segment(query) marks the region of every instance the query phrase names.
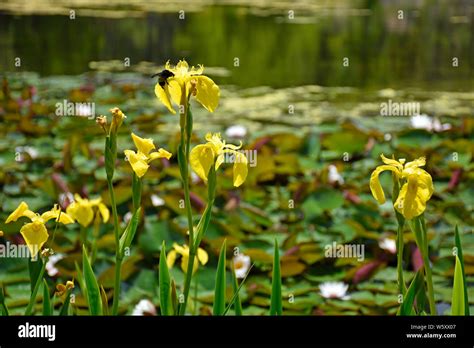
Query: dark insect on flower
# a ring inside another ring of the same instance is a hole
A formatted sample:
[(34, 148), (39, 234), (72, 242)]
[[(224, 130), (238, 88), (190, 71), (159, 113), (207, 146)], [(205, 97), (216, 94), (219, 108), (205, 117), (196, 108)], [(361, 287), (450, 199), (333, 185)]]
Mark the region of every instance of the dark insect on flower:
[(167, 84), (167, 79), (171, 77), (174, 77), (174, 73), (166, 69), (162, 71), (151, 76), (151, 78), (157, 77), (158, 75), (158, 84), (164, 89), (165, 84)]

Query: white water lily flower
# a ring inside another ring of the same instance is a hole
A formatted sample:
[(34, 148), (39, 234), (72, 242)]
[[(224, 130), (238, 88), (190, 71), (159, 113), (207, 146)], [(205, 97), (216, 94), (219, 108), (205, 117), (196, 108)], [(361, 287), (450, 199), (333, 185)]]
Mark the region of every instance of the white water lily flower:
[(378, 244), (380, 248), (389, 252), (392, 254), (395, 254), (397, 250), (396, 243), (397, 242), (393, 239), (389, 238), (384, 238), (378, 242)]
[(133, 316), (156, 316), (157, 314), (156, 308), (152, 302), (147, 299), (143, 299), (139, 301), (139, 302), (135, 307), (132, 313)]
[(59, 271), (55, 266), (55, 264), (59, 261), (65, 257), (61, 254), (55, 254), (51, 256), (50, 256), (47, 263), (45, 267), (47, 272), (50, 277), (54, 277), (54, 276), (58, 275)]
[(329, 183), (336, 183), (343, 184), (344, 182), (344, 180), (342, 176), (338, 171), (337, 167), (336, 166), (331, 164), (331, 165), (328, 166), (328, 179)]
[(24, 161), (24, 155), (22, 154), (28, 154), (31, 159), (34, 159), (38, 157), (39, 153), (37, 149), (33, 147), (29, 146), (18, 146), (15, 148), (15, 152), (18, 153), (18, 157), (20, 158), (16, 159), (21, 162)]
[(152, 194), (151, 197), (152, 205), (156, 207), (165, 205), (165, 203), (164, 199), (163, 199), (157, 195), (156, 194)]
[(410, 119), (411, 127), (417, 129), (424, 129), (431, 132), (432, 131), (438, 132), (451, 129), (451, 124), (448, 123), (442, 124), (438, 118), (431, 117), (425, 114), (413, 116)]
[(245, 126), (239, 125), (234, 125), (226, 129), (225, 133), (227, 137), (234, 138), (241, 138), (245, 137), (247, 133), (247, 129)]
[(243, 254), (239, 254), (233, 258), (233, 262), (235, 273), (237, 278), (241, 279), (244, 278), (247, 273), (249, 269), (251, 264), (251, 260), (249, 256)]
[(348, 289), (349, 285), (342, 282), (327, 282), (320, 284), (319, 289), (320, 287), (320, 293), (322, 297), (332, 299), (340, 299), (347, 300), (351, 297), (350, 296), (346, 294)]

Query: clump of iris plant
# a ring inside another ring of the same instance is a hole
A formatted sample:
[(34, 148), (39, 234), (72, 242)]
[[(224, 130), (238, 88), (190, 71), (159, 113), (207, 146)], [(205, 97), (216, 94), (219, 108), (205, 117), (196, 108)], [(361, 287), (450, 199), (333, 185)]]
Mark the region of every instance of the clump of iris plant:
[(385, 196), (379, 180), (380, 173), (387, 171), (392, 172), (393, 184), (393, 188), (392, 199), (398, 223), (397, 246), (397, 256), (398, 284), (400, 294), (404, 300), (407, 290), (403, 278), (402, 260), (404, 240), (403, 239), (403, 226), (407, 222), (414, 234), (419, 249), (423, 258), (424, 268), (424, 274), (428, 290), (428, 297), (431, 314), (436, 314), (435, 302), (430, 261), (429, 259), (428, 240), (426, 228), (424, 220), (424, 212), (426, 209), (426, 205), (433, 193), (434, 189), (431, 175), (421, 167), (426, 166), (426, 159), (422, 157), (410, 162), (406, 162), (406, 158), (398, 160), (387, 158), (382, 153), (381, 158), (384, 164), (377, 167), (372, 173), (370, 179), (370, 187), (372, 194), (379, 204), (385, 203)]
[[(185, 314), (192, 277), (195, 269), (195, 265), (199, 260), (200, 243), (209, 223), (216, 187), (216, 172), (225, 160), (225, 154), (232, 154), (234, 159), (233, 182), (236, 187), (242, 185), (247, 176), (247, 159), (244, 154), (238, 151), (242, 145), (238, 146), (227, 144), (221, 139), (220, 134), (207, 134), (206, 139), (207, 143), (198, 145), (191, 150), (191, 137), (193, 129), (193, 118), (190, 106), (190, 99), (195, 98), (197, 102), (210, 112), (214, 112), (219, 104), (220, 90), (216, 83), (210, 78), (204, 75), (204, 68), (201, 64), (196, 68), (190, 67), (184, 59), (174, 66), (167, 62), (165, 65), (166, 79), (159, 80), (155, 87), (155, 95), (171, 113), (176, 114), (175, 104), (178, 108), (180, 119), (180, 142), (178, 147), (177, 156), (184, 193), (189, 236), (186, 257), (182, 260), (187, 261), (186, 274), (183, 293), (184, 298), (178, 309), (180, 316)], [(206, 208), (198, 224), (194, 227), (190, 196), (190, 178), (189, 165), (208, 186), (208, 200)], [(170, 253), (176, 254), (176, 249)]]

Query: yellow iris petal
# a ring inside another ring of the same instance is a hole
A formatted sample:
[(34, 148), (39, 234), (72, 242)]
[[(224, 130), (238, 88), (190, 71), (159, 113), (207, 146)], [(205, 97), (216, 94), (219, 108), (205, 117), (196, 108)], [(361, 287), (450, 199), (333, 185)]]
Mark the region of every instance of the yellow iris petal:
[(425, 157), (421, 157), (413, 161), (409, 162), (405, 164), (405, 169), (414, 168), (416, 168), (421, 167), (426, 165), (426, 161)]
[(164, 88), (161, 87), (159, 83), (157, 83), (155, 87), (155, 94), (158, 98), (165, 106), (171, 113), (176, 114), (176, 112), (173, 107), (172, 107), (170, 94), (168, 90), (168, 86), (166, 84)]
[(152, 152), (149, 156), (149, 162), (159, 158), (165, 158), (169, 160), (171, 158), (172, 154), (164, 149), (160, 148), (158, 151)]
[(89, 226), (92, 221), (94, 217), (94, 213), (91, 205), (85, 203), (81, 199), (81, 203), (76, 201), (72, 203), (68, 206), (66, 210), (67, 214), (71, 216), (81, 225), (85, 227)]
[(86, 200), (82, 198), (79, 194), (75, 193), (77, 194), (74, 194), (74, 201), (81, 204), (81, 203), (85, 203), (86, 201)]
[(151, 139), (142, 138), (138, 136), (133, 133), (131, 133), (132, 138), (135, 145), (138, 151), (145, 155), (149, 154), (151, 150), (155, 149), (155, 145), (153, 144), (153, 140)]
[(370, 187), (372, 194), (379, 204), (381, 204), (385, 203), (385, 196), (379, 180), (379, 174), (385, 170), (389, 170), (398, 174), (398, 170), (395, 166), (389, 165), (383, 165), (379, 166), (372, 172), (370, 180)]
[(203, 249), (202, 248), (198, 248), (197, 255), (197, 257), (199, 261), (202, 265), (205, 265), (208, 261), (208, 256), (207, 252)]
[(206, 76), (197, 76), (193, 78), (195, 78), (196, 82), (196, 100), (204, 106), (209, 112), (214, 112), (218, 105), (220, 96), (220, 91), (219, 87), (215, 84), (213, 80)]
[(401, 212), (407, 219), (410, 219), (422, 213), (419, 210), (424, 211), (425, 207), (426, 206), (424, 201), (420, 206), (421, 201), (417, 201), (417, 196), (418, 184), (416, 176), (410, 176), (407, 182), (404, 186), (403, 194), (399, 194), (399, 196), (403, 201)]
[(136, 175), (140, 178), (146, 173), (149, 167), (146, 156), (142, 155), (141, 156), (133, 151), (131, 150), (125, 150), (124, 152), (132, 168)]
[(232, 145), (226, 145), (224, 141), (221, 138), (221, 137), (220, 133), (210, 134), (212, 133), (207, 133), (206, 136), (206, 141), (207, 139), (209, 145), (213, 147), (212, 148), (215, 154), (220, 154), (224, 152), (225, 147), (229, 147)]
[(97, 206), (102, 217), (103, 222), (105, 223), (109, 220), (110, 216), (110, 213), (106, 205), (102, 203), (98, 203)]
[(85, 199), (88, 203), (89, 204), (94, 207), (94, 206), (98, 206), (102, 200), (102, 198), (100, 197), (98, 198), (97, 198), (89, 200)]
[(189, 249), (186, 245), (182, 246), (178, 245), (177, 243), (173, 243), (173, 247), (176, 252), (181, 255), (188, 255), (189, 253)]
[(395, 166), (395, 167), (401, 171), (403, 168), (403, 164), (396, 160), (387, 158), (382, 154), (381, 153), (381, 158), (384, 164), (389, 165)]
[(181, 77), (186, 77), (189, 73), (189, 67), (188, 63), (184, 60), (180, 60), (174, 68), (170, 68), (170, 72), (171, 70), (176, 76)]
[(215, 170), (217, 171), (221, 165), (224, 161), (225, 160), (225, 156), (224, 153), (221, 153), (221, 154), (217, 156), (215, 164)]
[(42, 218), (43, 222), (46, 222), (52, 219), (57, 219), (59, 212), (56, 212), (53, 210), (45, 212), (41, 216), (41, 220)]
[(211, 142), (213, 142), (215, 140), (219, 140), (220, 142), (220, 133), (216, 133), (214, 134), (209, 132), (207, 133), (206, 133), (205, 137), (206, 141)]
[(170, 268), (173, 266), (176, 260), (177, 254), (175, 250), (171, 250), (167, 255), (166, 264), (167, 262), (167, 267)]
[(233, 169), (233, 183), (235, 187), (239, 187), (246, 179), (248, 172), (248, 161), (246, 157), (243, 153), (235, 152), (235, 159)]
[(42, 222), (38, 221), (33, 221), (33, 222), (26, 224), (22, 227), (20, 231), (30, 251), (32, 258), (36, 257), (36, 256), (41, 248), (46, 242), (49, 236), (45, 226)]
[(59, 222), (63, 224), (70, 224), (74, 223), (74, 219), (66, 213), (62, 212), (59, 217)]
[(421, 193), (426, 200), (430, 199), (434, 191), (434, 188), (432, 178), (430, 174), (424, 170), (419, 168), (416, 172), (419, 182), (419, 186), (422, 191)]
[(51, 210), (46, 212), (41, 215), (41, 219), (42, 219), (44, 223), (52, 219), (56, 219), (57, 222), (59, 217), (59, 222), (65, 224), (69, 224), (74, 223), (74, 219), (66, 213), (62, 212), (61, 211), (57, 204)]
[[(168, 84), (167, 86), (171, 99), (175, 104), (179, 106), (181, 111), (182, 106), (180, 106), (182, 102), (187, 103), (187, 99), (186, 97), (188, 94), (187, 85), (186, 87), (187, 82), (188, 81), (177, 78), (172, 78), (168, 80)], [(186, 91), (184, 97), (183, 94), (183, 89)]]
[(404, 184), (401, 189), (398, 197), (395, 203), (395, 209), (401, 213), (406, 219), (411, 219), (422, 214), (425, 211), (427, 202), (431, 197), (434, 190), (431, 176), (425, 171), (418, 168), (415, 173), (409, 176), (407, 183)]
[(15, 210), (15, 211), (10, 214), (5, 222), (6, 223), (8, 223), (16, 221), (21, 217), (25, 216), (31, 219), (35, 217), (35, 213), (30, 210), (26, 202), (22, 201), (19, 205)]
[(206, 182), (210, 168), (214, 164), (214, 160), (215, 154), (212, 148), (209, 144), (201, 144), (193, 148), (190, 154), (190, 162), (191, 166), (194, 171), (200, 178)]

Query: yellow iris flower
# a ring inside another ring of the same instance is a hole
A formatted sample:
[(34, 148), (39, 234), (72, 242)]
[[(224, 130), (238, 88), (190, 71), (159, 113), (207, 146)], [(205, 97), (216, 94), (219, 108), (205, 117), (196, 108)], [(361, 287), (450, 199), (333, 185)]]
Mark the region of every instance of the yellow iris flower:
[(235, 187), (239, 187), (246, 179), (248, 172), (248, 161), (246, 156), (243, 153), (236, 151), (242, 147), (242, 143), (238, 146), (230, 144), (226, 144), (221, 138), (220, 133), (213, 134), (209, 133), (206, 136), (207, 143), (199, 145), (193, 148), (190, 154), (190, 163), (192, 168), (200, 178), (207, 182), (208, 174), (212, 165), (215, 165), (215, 169), (216, 171), (225, 160), (226, 154), (230, 154), (234, 163), (233, 170), (233, 183)]
[(61, 210), (56, 203), (51, 210), (46, 212), (41, 215), (35, 213), (29, 209), (28, 204), (22, 201), (15, 211), (7, 218), (6, 223), (9, 223), (13, 221), (17, 221), (20, 217), (27, 217), (32, 221), (24, 225), (20, 231), (31, 253), (32, 258), (36, 257), (37, 253), (46, 242), (48, 240), (49, 236), (45, 225), (47, 221), (54, 218), (58, 222), (65, 224), (74, 223), (74, 220), (66, 213), (61, 213)]
[(199, 65), (197, 69), (193, 67), (189, 68), (188, 63), (184, 60), (180, 60), (176, 66), (171, 66), (168, 60), (164, 68), (175, 75), (168, 78), (162, 87), (158, 82), (155, 87), (155, 93), (159, 100), (175, 115), (176, 112), (172, 105), (172, 101), (177, 105), (183, 105), (188, 102), (190, 95), (194, 95), (199, 103), (211, 113), (217, 108), (220, 96), (220, 90), (213, 80), (202, 74), (204, 70), (203, 66)]
[(105, 223), (109, 220), (110, 214), (109, 210), (102, 202), (101, 198), (90, 200), (83, 198), (81, 198), (78, 194), (74, 194), (74, 202), (69, 205), (66, 210), (67, 214), (77, 221), (80, 224), (84, 227), (88, 227), (94, 218), (95, 214), (94, 208), (97, 208), (99, 212), (102, 217), (103, 222)]
[[(170, 269), (174, 264), (178, 255), (181, 255), (181, 266), (182, 270), (186, 273), (188, 264), (189, 256), (189, 247), (186, 245), (180, 246), (174, 242), (173, 246), (173, 250), (170, 251), (167, 256), (167, 265)], [(198, 264), (200, 263), (204, 266), (208, 261), (208, 255), (206, 251), (202, 248), (198, 248), (197, 253), (193, 267), (193, 273), (195, 273), (198, 268)]]
[(373, 172), (370, 179), (370, 186), (372, 194), (379, 204), (385, 203), (385, 196), (379, 181), (379, 174), (386, 170), (392, 171), (403, 183), (398, 196), (394, 204), (396, 210), (400, 213), (407, 219), (411, 219), (422, 214), (426, 208), (426, 202), (430, 199), (434, 189), (432, 179), (429, 173), (420, 168), (426, 164), (425, 158), (421, 157), (411, 162), (405, 163), (405, 159), (396, 160), (386, 158), (382, 153), (381, 157), (384, 165), (378, 166)]
[(172, 155), (171, 153), (161, 148), (157, 151), (151, 152), (151, 150), (156, 149), (152, 139), (147, 139), (141, 138), (133, 133), (131, 135), (134, 143), (137, 149), (137, 152), (130, 150), (125, 150), (124, 152), (133, 170), (140, 179), (147, 171), (149, 167), (149, 163), (154, 160), (160, 158), (164, 158), (169, 159)]

